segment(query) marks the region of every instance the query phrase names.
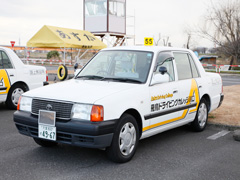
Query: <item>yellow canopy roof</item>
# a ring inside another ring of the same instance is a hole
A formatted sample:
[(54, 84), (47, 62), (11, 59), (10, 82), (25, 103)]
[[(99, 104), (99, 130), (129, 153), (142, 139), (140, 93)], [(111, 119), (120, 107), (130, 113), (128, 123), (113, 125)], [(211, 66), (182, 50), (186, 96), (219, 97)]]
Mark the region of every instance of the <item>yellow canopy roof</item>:
[(91, 33), (87, 31), (72, 29), (63, 28), (45, 25), (27, 42), (27, 46), (30, 47), (41, 47), (48, 48), (46, 47), (57, 48), (61, 47), (64, 48), (71, 48), (90, 49), (102, 49), (107, 47), (104, 43), (97, 38)]

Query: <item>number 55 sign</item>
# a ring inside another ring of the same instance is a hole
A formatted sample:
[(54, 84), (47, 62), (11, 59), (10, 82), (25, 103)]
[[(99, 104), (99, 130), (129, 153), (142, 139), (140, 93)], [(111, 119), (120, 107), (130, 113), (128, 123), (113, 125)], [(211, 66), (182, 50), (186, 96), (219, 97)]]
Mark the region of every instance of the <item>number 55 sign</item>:
[(144, 45), (147, 46), (152, 46), (153, 44), (153, 38), (147, 37), (145, 38), (144, 39)]

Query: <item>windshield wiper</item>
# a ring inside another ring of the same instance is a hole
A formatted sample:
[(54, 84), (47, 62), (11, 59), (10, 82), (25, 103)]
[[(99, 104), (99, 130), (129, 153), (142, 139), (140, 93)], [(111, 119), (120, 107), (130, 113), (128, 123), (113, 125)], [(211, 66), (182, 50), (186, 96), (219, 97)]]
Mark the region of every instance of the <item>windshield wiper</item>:
[(106, 77), (100, 80), (110, 80), (124, 82), (131, 82), (138, 83), (142, 83), (142, 81), (134, 79), (126, 78), (114, 78)]
[(85, 76), (78, 76), (75, 78), (79, 79), (83, 79), (81, 78), (86, 79), (95, 79), (93, 80), (97, 79), (101, 79), (100, 80), (104, 79), (104, 77), (95, 75), (87, 75)]
[(118, 81), (123, 82), (130, 82), (139, 83), (143, 83), (139, 80), (127, 78), (116, 78), (106, 77), (94, 75), (86, 75), (84, 76), (79, 76), (75, 78), (80, 79), (96, 80), (97, 79), (101, 81), (106, 80)]

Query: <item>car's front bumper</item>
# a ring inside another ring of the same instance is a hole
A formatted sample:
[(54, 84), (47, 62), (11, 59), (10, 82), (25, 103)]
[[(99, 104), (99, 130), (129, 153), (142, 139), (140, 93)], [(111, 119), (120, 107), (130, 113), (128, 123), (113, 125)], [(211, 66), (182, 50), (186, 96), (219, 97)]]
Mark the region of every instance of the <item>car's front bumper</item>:
[[(104, 148), (110, 146), (112, 141), (114, 131), (117, 120), (113, 120), (100, 122), (94, 122), (73, 120), (67, 121), (59, 121), (57, 120), (55, 125), (57, 130), (57, 135), (56, 142), (61, 143), (84, 147), (95, 148)], [(19, 111), (14, 112), (14, 121), (19, 132), (20, 133), (31, 137), (38, 138), (38, 116), (33, 115), (27, 112)]]

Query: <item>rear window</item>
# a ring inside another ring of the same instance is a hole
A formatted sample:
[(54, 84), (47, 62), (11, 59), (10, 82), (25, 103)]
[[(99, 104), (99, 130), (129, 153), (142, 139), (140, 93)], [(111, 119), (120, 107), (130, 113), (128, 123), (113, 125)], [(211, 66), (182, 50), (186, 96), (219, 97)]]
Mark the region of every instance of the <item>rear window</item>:
[(190, 79), (192, 78), (192, 73), (190, 64), (188, 56), (188, 54), (184, 53), (172, 53), (174, 54), (175, 62), (176, 62), (178, 78), (179, 80)]
[(11, 62), (7, 55), (4, 51), (0, 51), (0, 68), (3, 69), (12, 69), (13, 67)]

